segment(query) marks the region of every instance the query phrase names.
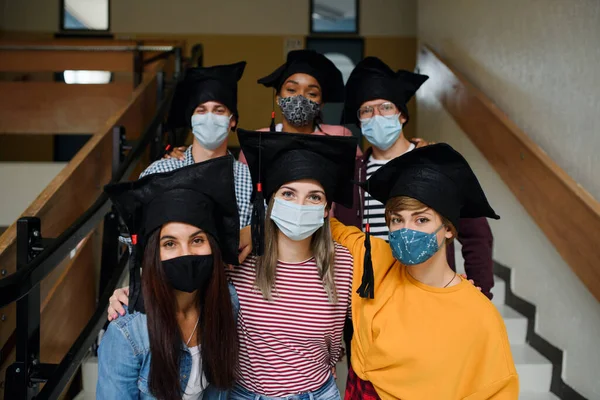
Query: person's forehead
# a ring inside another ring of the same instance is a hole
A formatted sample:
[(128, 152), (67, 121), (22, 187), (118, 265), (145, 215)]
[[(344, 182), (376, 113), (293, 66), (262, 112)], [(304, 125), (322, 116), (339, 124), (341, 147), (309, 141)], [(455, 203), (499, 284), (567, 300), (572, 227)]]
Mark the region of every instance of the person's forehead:
[(391, 101), (384, 99), (375, 99), (363, 103), (361, 106), (361, 107), (370, 106), (374, 106), (379, 105), (385, 103), (391, 103)]

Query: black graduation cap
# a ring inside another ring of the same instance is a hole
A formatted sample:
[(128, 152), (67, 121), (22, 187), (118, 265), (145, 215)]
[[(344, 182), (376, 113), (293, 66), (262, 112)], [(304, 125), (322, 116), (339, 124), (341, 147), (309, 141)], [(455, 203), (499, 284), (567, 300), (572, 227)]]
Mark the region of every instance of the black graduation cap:
[(262, 226), (265, 217), (259, 213), (264, 211), (263, 198), (268, 201), (280, 186), (288, 182), (304, 179), (313, 179), (319, 182), (323, 187), (328, 201), (338, 203), (351, 209), (353, 202), (353, 183), (357, 140), (353, 137), (330, 136), (276, 132), (261, 132), (238, 129), (238, 138), (249, 167), (254, 185), (253, 232), (254, 247), (259, 255), (262, 254)]
[(126, 224), (134, 246), (130, 264), (130, 294), (134, 305), (139, 295), (139, 265), (145, 244), (149, 236), (167, 222), (181, 222), (196, 226), (212, 236), (218, 242), (224, 263), (238, 265), (239, 231), (239, 216), (235, 194), (233, 174), (233, 157), (229, 155), (165, 173), (148, 175), (136, 181), (107, 185), (104, 189), (121, 217)]
[(278, 93), (286, 80), (291, 76), (297, 73), (303, 73), (314, 77), (320, 84), (322, 91), (322, 98), (324, 103), (337, 102), (344, 102), (344, 83), (342, 74), (335, 64), (322, 54), (312, 50), (295, 50), (288, 53), (286, 62), (269, 75), (258, 80), (258, 83), (268, 87), (273, 87)]
[(226, 105), (236, 118), (238, 118), (237, 99), (237, 85), (243, 74), (246, 64), (245, 60), (237, 63), (226, 65), (221, 65), (209, 67), (200, 67), (190, 68), (186, 70), (184, 79), (177, 84), (174, 96), (169, 114), (168, 123), (171, 128), (191, 127), (191, 117), (196, 107), (200, 104), (209, 101), (217, 101)]
[(408, 110), (406, 105), (423, 83), (427, 80), (428, 76), (402, 70), (395, 72), (379, 58), (373, 57), (367, 57), (358, 63), (352, 72), (346, 84), (346, 95), (344, 107), (344, 123), (350, 123), (359, 124), (357, 113), (361, 105), (369, 100), (384, 99), (391, 101), (408, 119)]
[[(392, 197), (405, 196), (418, 200), (449, 220), (458, 229), (460, 218), (471, 218), (486, 217), (494, 219), (500, 218), (492, 208), (489, 203), (477, 178), (465, 158), (448, 144), (440, 143), (416, 149), (394, 159), (380, 168), (362, 185), (373, 198), (384, 204)], [(365, 268), (362, 284), (358, 291), (362, 297), (372, 297), (372, 271)], [(365, 266), (370, 264), (370, 253), (369, 260), (365, 259)], [(370, 242), (365, 241), (365, 247), (370, 248)]]

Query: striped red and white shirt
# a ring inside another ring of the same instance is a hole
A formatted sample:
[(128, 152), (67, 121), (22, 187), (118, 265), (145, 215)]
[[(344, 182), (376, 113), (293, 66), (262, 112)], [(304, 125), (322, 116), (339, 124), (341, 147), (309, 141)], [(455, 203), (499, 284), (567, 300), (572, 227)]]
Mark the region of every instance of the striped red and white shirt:
[(249, 391), (271, 397), (282, 397), (303, 392), (316, 390), (326, 382), (330, 375), (331, 367), (335, 365), (340, 355), (343, 327), (346, 316), (350, 315), (353, 262), (352, 256), (347, 249), (335, 243), (335, 282), (338, 299), (337, 303), (330, 303), (319, 274), (314, 258), (298, 263), (278, 262), (275, 286), (272, 292), (272, 301), (265, 300), (255, 284), (255, 258), (249, 257), (241, 266), (227, 272), (237, 291), (240, 302), (238, 329), (240, 344), (238, 383)]

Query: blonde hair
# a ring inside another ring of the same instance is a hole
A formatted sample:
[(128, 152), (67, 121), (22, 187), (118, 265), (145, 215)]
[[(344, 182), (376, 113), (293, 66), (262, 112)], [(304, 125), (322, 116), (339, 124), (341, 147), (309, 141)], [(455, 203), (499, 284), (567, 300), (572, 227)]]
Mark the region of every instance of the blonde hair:
[[(270, 218), (275, 198), (274, 194), (268, 204), (265, 221), (264, 255), (256, 258), (256, 268), (255, 285), (261, 292), (264, 298), (268, 300), (272, 300), (272, 293), (275, 288), (276, 276), (276, 269), (278, 261), (278, 229), (275, 223)], [(320, 278), (327, 293), (330, 303), (336, 303), (338, 299), (335, 284), (335, 250), (330, 228), (329, 217), (325, 218), (323, 226), (313, 234), (311, 242), (311, 250), (316, 262)], [(325, 209), (329, 210), (329, 204)]]
[(418, 210), (426, 208), (431, 209), (441, 220), (443, 225), (449, 229), (452, 234), (452, 238), (447, 238), (445, 243), (448, 245), (457, 237), (457, 231), (454, 225), (446, 218), (430, 207), (416, 199), (404, 196), (390, 198), (387, 202), (385, 208), (385, 220), (388, 227), (390, 226), (392, 213), (408, 210), (409, 211)]

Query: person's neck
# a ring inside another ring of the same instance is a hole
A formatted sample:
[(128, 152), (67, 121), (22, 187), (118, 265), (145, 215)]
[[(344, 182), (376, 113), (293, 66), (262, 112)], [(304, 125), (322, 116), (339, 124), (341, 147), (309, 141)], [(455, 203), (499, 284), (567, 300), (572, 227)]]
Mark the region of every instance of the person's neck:
[(191, 293), (175, 290), (175, 295), (177, 307), (177, 311), (176, 311), (178, 318), (185, 320), (189, 318), (197, 319), (199, 311), (197, 305), (197, 290)]
[(299, 127), (297, 127), (291, 124), (284, 118), (282, 122), (282, 128), (283, 132), (294, 133), (298, 133), (309, 134), (313, 133), (315, 129), (314, 124), (310, 124), (305, 126)]
[(307, 260), (313, 256), (311, 248), (311, 244), (312, 236), (300, 241), (293, 241), (280, 231), (276, 234), (278, 235), (277, 249), (278, 253), (278, 260), (283, 262), (294, 263), (302, 262)]
[[(454, 278), (456, 274), (450, 267), (447, 261), (446, 254), (445, 246), (424, 263), (412, 266), (407, 266), (407, 270), (411, 277), (420, 282), (426, 285), (439, 288), (454, 286), (458, 282), (452, 278)], [(447, 284), (452, 281), (453, 283)]]
[(195, 163), (198, 163), (212, 159), (224, 156), (227, 154), (227, 139), (217, 148), (213, 150), (206, 149), (199, 143), (197, 139), (194, 139), (192, 146), (192, 155)]
[(412, 143), (406, 139), (402, 132), (399, 137), (395, 143), (389, 148), (385, 150), (380, 149), (372, 145), (373, 153), (373, 158), (377, 160), (390, 160), (400, 156), (408, 151)]

